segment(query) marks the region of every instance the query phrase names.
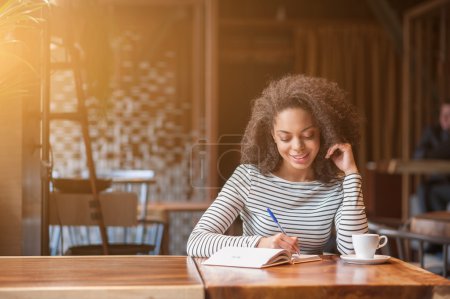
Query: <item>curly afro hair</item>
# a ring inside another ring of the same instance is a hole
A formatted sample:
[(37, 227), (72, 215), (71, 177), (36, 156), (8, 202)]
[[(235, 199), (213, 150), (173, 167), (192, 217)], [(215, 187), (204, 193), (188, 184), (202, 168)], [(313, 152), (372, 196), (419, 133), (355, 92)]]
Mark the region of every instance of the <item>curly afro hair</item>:
[(241, 145), (241, 162), (256, 165), (264, 175), (275, 171), (280, 167), (282, 160), (272, 136), (276, 115), (287, 108), (300, 108), (310, 112), (320, 132), (320, 148), (317, 156), (312, 166), (317, 180), (324, 182), (328, 182), (342, 174), (332, 161), (325, 158), (327, 150), (330, 146), (336, 143), (349, 143), (355, 150), (359, 141), (359, 117), (354, 108), (346, 99), (346, 93), (335, 83), (322, 78), (309, 77), (304, 75), (289, 75), (271, 83), (263, 91), (261, 97), (254, 100), (251, 117), (244, 134)]

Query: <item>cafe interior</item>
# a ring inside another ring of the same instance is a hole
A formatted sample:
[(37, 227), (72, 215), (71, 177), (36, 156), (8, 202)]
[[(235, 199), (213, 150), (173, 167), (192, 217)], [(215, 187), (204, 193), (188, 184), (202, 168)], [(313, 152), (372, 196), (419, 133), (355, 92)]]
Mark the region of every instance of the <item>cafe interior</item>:
[[(440, 106), (450, 104), (450, 0), (314, 0), (14, 0), (2, 0), (0, 4), (0, 191), (0, 264), (8, 265), (1, 257), (10, 257), (62, 261), (77, 256), (81, 260), (87, 256), (134, 256), (154, 258), (170, 266), (172, 259), (186, 259), (186, 243), (193, 228), (240, 162), (240, 143), (251, 112), (252, 104), (269, 82), (289, 74), (304, 74), (337, 82), (347, 93), (347, 100), (353, 104), (362, 120), (359, 130), (362, 139), (354, 152), (363, 182), (363, 196), (370, 232), (388, 237), (388, 245), (376, 252), (391, 256), (392, 264), (428, 276), (419, 278), (426, 293), (413, 293), (407, 286), (412, 282), (400, 280), (399, 292), (369, 290), (374, 298), (389, 298), (390, 294), (404, 294), (396, 298), (429, 298), (422, 294), (450, 296), (450, 200), (442, 210), (432, 210), (421, 202), (427, 195), (422, 186), (433, 176), (445, 177), (450, 185), (450, 147), (445, 156), (428, 159), (415, 157), (414, 153), (425, 127), (439, 123)], [(219, 279), (198, 294), (210, 298), (254, 298), (236, 286), (232, 290), (219, 291)], [(364, 279), (374, 288), (369, 273), (358, 272), (346, 285), (355, 288)], [(184, 292), (185, 298), (194, 298), (193, 288), (187, 291), (168, 278), (169, 289)], [(242, 220), (237, 218), (226, 234), (242, 235)], [(203, 275), (222, 275), (204, 269), (195, 261), (204, 285), (209, 282)], [(368, 271), (384, 271), (385, 265), (367, 266)], [(269, 289), (262, 298), (273, 298), (278, 290)], [(265, 281), (270, 275), (254, 272), (255, 277)], [(32, 298), (53, 298), (43, 291)], [(339, 254), (331, 238), (329, 252)], [(0, 292), (14, 287), (0, 282)], [(135, 276), (134, 284), (144, 279), (129, 269)], [(331, 286), (324, 291), (333, 299)], [(119, 295), (126, 290), (116, 289)], [(0, 274), (0, 281), (8, 276)]]

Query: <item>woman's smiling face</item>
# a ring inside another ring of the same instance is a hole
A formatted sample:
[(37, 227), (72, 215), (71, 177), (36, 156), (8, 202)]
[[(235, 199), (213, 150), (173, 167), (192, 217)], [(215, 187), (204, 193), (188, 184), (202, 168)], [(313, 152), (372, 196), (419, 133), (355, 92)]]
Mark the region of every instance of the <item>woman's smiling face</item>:
[(314, 175), (312, 165), (320, 149), (320, 131), (315, 125), (312, 115), (307, 111), (300, 108), (288, 108), (280, 112), (276, 116), (272, 134), (279, 153), (283, 159), (280, 167), (276, 174), (288, 180), (299, 181), (314, 180)]

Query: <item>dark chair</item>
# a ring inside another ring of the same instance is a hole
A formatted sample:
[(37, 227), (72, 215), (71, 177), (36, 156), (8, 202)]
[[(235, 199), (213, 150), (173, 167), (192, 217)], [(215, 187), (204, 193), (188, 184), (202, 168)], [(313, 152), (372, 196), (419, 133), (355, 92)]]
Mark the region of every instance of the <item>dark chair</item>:
[[(407, 262), (414, 263), (418, 261), (418, 265), (422, 268), (440, 274), (446, 278), (448, 275), (448, 251), (450, 243), (450, 238), (432, 236), (411, 232), (409, 228), (409, 221), (403, 222), (399, 220), (390, 218), (369, 218), (369, 231), (380, 235), (384, 235), (388, 237), (389, 241), (387, 245), (381, 249), (382, 253), (385, 254), (397, 257), (402, 260)], [(442, 248), (442, 265), (441, 269), (437, 269), (429, 267), (425, 264), (425, 253), (426, 249), (431, 247), (431, 245), (436, 245)]]
[[(95, 215), (93, 215), (90, 205), (93, 199), (91, 194), (81, 194), (52, 192), (50, 198), (50, 212), (49, 223), (53, 225), (58, 225), (61, 229), (61, 237), (64, 241), (63, 227), (67, 227), (69, 231), (75, 231), (74, 236), (70, 236), (70, 245), (64, 254), (71, 255), (102, 255), (104, 252), (102, 242), (97, 233), (92, 236), (91, 227), (99, 226)], [(103, 192), (99, 195), (105, 226), (108, 231), (113, 233), (118, 231), (114, 228), (134, 227), (135, 229), (139, 225), (164, 227), (164, 221), (157, 219), (151, 219), (138, 221), (137, 212), (138, 210), (137, 197), (136, 193), (130, 192)], [(125, 239), (120, 242), (107, 242), (108, 254), (117, 255), (152, 254), (159, 251), (161, 240), (152, 243), (136, 242)], [(114, 239), (109, 232), (109, 240)], [(78, 230), (74, 230), (75, 226)]]

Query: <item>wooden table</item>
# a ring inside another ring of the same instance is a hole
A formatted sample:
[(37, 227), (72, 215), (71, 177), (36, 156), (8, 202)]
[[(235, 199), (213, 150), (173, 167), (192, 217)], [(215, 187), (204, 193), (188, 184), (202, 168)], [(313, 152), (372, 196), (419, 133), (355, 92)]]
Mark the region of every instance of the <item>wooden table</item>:
[(325, 298), (329, 299), (338, 298), (387, 298), (404, 299), (450, 298), (450, 281), (441, 277), (393, 258), (387, 263), (379, 265), (357, 265), (344, 263), (338, 256), (325, 256), (322, 261), (290, 265), (285, 265), (262, 269), (254, 269), (208, 266), (201, 265), (202, 258), (195, 260), (203, 280), (206, 291), (206, 298), (211, 299), (234, 298), (287, 298)]
[(367, 166), (370, 168), (374, 168), (378, 171), (385, 172), (393, 174), (395, 173), (404, 174), (432, 174), (441, 173), (443, 174), (450, 173), (450, 160), (433, 160), (429, 159), (423, 160), (412, 160), (404, 161), (396, 159), (392, 159), (387, 161), (380, 161), (375, 163), (371, 163)]
[(137, 299), (142, 298), (185, 298), (200, 299), (205, 297), (202, 282), (192, 259), (178, 256), (120, 256), (72, 257), (0, 257), (0, 298), (30, 298), (37, 299), (44, 298), (48, 299), (59, 298), (94, 298), (98, 299), (107, 298), (113, 299), (118, 298)]
[[(436, 212), (430, 212), (422, 214), (417, 215), (411, 218), (410, 230), (415, 233), (436, 237), (443, 241), (450, 239), (450, 211), (438, 211)], [(448, 262), (449, 246), (444, 244), (443, 249), (443, 275), (446, 276), (448, 272)]]
[(223, 298), (313, 298), (317, 299), (350, 298), (386, 298), (405, 299), (450, 298), (450, 281), (426, 271), (395, 259), (385, 264), (368, 266), (343, 263), (337, 256), (325, 256), (323, 261), (291, 265), (285, 265), (262, 269), (252, 269), (206, 266), (200, 264), (201, 260), (178, 256), (125, 256), (53, 257), (0, 257), (0, 298), (10, 298), (19, 299), (26, 298), (41, 299), (72, 298), (83, 299), (122, 298), (133, 299), (148, 298), (161, 299), (180, 298), (187, 299), (206, 298), (210, 299)]
[(147, 210), (146, 214), (149, 220), (156, 219), (163, 219), (166, 223), (166, 227), (163, 239), (162, 244), (161, 254), (169, 254), (170, 228), (170, 213), (175, 212), (201, 212), (206, 210), (211, 204), (211, 202), (174, 201), (173, 202), (167, 201), (169, 202), (152, 202), (147, 205)]
[(402, 216), (403, 220), (409, 219), (409, 207), (410, 185), (410, 176), (413, 175), (446, 174), (450, 174), (450, 160), (432, 160), (428, 159), (424, 160), (410, 160), (404, 161), (396, 159), (392, 159), (388, 161), (369, 162), (367, 166), (370, 169), (391, 174), (402, 174)]
[(437, 212), (431, 212), (418, 215), (412, 217), (411, 222), (411, 231), (417, 233), (433, 236), (440, 237), (445, 237), (450, 238), (450, 211), (441, 211)]

